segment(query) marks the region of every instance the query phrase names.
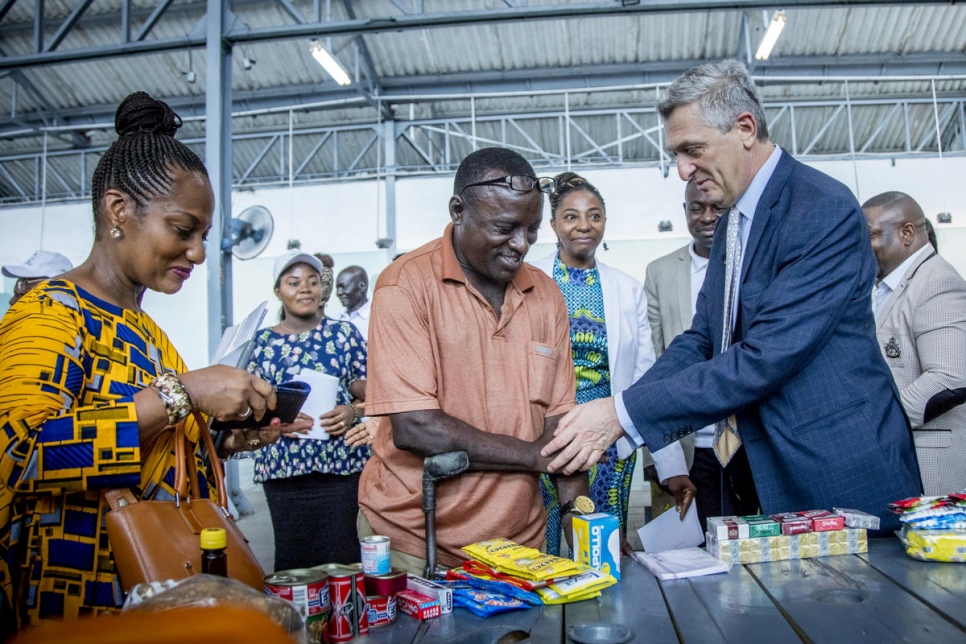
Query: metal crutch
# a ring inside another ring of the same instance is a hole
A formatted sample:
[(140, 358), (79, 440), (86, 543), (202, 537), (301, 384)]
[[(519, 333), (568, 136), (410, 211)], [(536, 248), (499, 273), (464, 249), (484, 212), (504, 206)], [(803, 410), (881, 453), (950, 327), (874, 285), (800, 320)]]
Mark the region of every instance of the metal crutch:
[(436, 541), (435, 512), (436, 506), (435, 483), (462, 473), (469, 468), (469, 459), (466, 451), (456, 451), (429, 456), (424, 459), (424, 470), (422, 480), (422, 507), (425, 517), (426, 561), (424, 572), (424, 579), (438, 579), (445, 575), (439, 575), (436, 569)]

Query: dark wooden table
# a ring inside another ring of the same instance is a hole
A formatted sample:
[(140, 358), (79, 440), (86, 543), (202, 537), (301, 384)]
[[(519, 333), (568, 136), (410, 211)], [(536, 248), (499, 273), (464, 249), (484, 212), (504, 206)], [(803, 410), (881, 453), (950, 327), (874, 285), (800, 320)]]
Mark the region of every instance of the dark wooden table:
[(570, 641), (566, 634), (570, 626), (590, 622), (623, 623), (635, 633), (634, 642), (662, 643), (693, 642), (738, 642), (742, 644), (786, 642), (925, 642), (932, 644), (966, 642), (966, 564), (920, 562), (907, 556), (896, 538), (870, 540), (868, 554), (840, 556), (734, 566), (729, 573), (682, 580), (659, 581), (634, 559), (623, 559), (623, 579), (596, 599), (560, 606), (533, 608), (483, 619), (457, 607), (453, 614), (421, 623), (401, 613), (394, 625), (372, 629), (369, 642), (472, 644), (495, 643), (512, 630), (529, 634), (529, 639), (504, 640), (557, 644)]

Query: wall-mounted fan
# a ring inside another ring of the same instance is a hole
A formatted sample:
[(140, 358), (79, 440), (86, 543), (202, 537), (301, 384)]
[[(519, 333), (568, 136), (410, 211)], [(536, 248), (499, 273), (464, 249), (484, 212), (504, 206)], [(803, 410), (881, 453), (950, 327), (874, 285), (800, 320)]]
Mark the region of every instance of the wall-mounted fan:
[(242, 211), (240, 215), (230, 221), (228, 238), (223, 241), (223, 250), (230, 249), (233, 255), (240, 260), (245, 260), (255, 258), (266, 248), (270, 241), (274, 230), (274, 223), (273, 218), (269, 210), (262, 206), (251, 206)]

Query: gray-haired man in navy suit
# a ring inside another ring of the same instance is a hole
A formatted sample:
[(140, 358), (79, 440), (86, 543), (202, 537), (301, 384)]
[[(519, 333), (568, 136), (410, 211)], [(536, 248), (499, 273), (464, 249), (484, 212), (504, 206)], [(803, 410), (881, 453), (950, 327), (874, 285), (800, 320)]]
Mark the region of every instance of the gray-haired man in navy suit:
[(770, 141), (758, 92), (741, 62), (728, 60), (694, 67), (673, 82), (658, 106), (681, 179), (693, 180), (710, 201), (729, 209), (718, 225), (705, 280), (691, 328), (675, 339), (654, 366), (622, 395), (577, 406), (562, 419), (545, 453), (563, 449), (550, 467), (566, 472), (589, 467), (609, 444), (618, 439), (655, 450), (715, 422), (715, 450), (723, 464), (745, 453), (762, 510), (767, 513), (851, 506), (880, 516), (883, 533), (898, 528), (898, 520), (885, 507), (891, 501), (920, 494), (919, 472), (910, 430), (895, 384), (877, 346), (869, 297), (878, 268), (870, 246), (868, 227), (858, 203), (844, 184), (800, 163)]

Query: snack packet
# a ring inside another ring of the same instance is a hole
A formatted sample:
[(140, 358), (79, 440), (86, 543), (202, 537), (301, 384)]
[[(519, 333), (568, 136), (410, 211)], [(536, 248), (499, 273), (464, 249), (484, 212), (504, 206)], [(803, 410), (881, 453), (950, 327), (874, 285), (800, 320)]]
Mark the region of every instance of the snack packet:
[(538, 550), (524, 546), (503, 538), (499, 538), (471, 544), (461, 549), (471, 558), (476, 559), (505, 573), (525, 579), (534, 580), (543, 580), (568, 574), (575, 574), (578, 564), (572, 560), (542, 553)]
[(495, 592), (475, 588), (465, 582), (451, 581), (445, 583), (452, 590), (454, 605), (468, 609), (476, 615), (484, 618), (494, 615), (515, 610), (520, 610), (529, 608), (528, 604), (522, 600)]

